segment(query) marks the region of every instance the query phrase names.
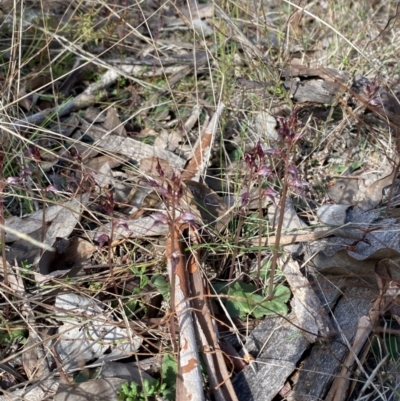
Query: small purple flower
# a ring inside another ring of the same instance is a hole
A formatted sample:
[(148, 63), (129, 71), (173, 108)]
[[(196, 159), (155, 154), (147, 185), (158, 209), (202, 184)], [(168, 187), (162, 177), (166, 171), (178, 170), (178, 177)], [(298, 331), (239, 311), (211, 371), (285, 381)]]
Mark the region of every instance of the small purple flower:
[(263, 196), (268, 197), (274, 204), (276, 203), (275, 200), (278, 193), (274, 189), (270, 188), (267, 188), (263, 190)]
[(160, 186), (160, 185), (157, 181), (153, 180), (149, 180), (148, 183), (152, 188), (158, 189)]
[(267, 149), (265, 153), (269, 155), (274, 156), (280, 157), (282, 158), (284, 156), (282, 151), (279, 149), (273, 148), (269, 148), (271, 149)]
[(19, 184), (23, 181), (22, 177), (9, 177), (6, 179), (6, 183), (9, 184), (13, 185), (14, 184)]
[(273, 175), (272, 171), (268, 166), (264, 165), (258, 170), (257, 175), (258, 175), (265, 178), (270, 177)]
[(149, 179), (148, 184), (158, 192), (164, 197), (167, 198), (169, 195), (169, 189), (164, 188), (163, 186), (156, 181), (154, 180), (150, 180)]
[(183, 189), (182, 185), (179, 185), (178, 189), (176, 193), (176, 197), (177, 199), (181, 199), (183, 195)]
[(290, 174), (294, 177), (296, 177), (297, 176), (299, 172), (298, 169), (295, 165), (289, 165), (288, 168), (289, 175)]
[(33, 159), (38, 162), (39, 161), (41, 161), (41, 157), (40, 150), (34, 145), (30, 145), (29, 148), (29, 154), (32, 158)]
[(278, 117), (279, 124), (280, 126), (278, 130), (278, 134), (287, 142), (292, 144), (296, 142), (303, 134), (299, 133), (299, 128), (298, 115), (299, 109), (295, 108), (290, 114), (288, 118)]
[(154, 223), (153, 223), (152, 227), (154, 226), (163, 225), (167, 225), (168, 223), (168, 216), (165, 214), (160, 212), (156, 212), (151, 215), (152, 220), (153, 219), (154, 219)]
[(289, 186), (293, 191), (299, 195), (304, 196), (304, 188), (310, 185), (306, 181), (296, 178), (292, 178), (289, 182)]
[(249, 167), (252, 171), (255, 166), (255, 159), (253, 155), (246, 153), (244, 156), (244, 160), (248, 167)]
[(383, 103), (381, 98), (380, 97), (376, 97), (372, 99), (369, 102), (370, 105), (376, 107), (383, 107)]
[(195, 223), (199, 223), (199, 217), (194, 214), (190, 212), (184, 212), (179, 218), (180, 221), (186, 223), (198, 225)]
[(262, 144), (260, 140), (259, 140), (253, 150), (252, 153), (259, 158), (260, 161), (263, 161), (265, 157), (265, 153), (262, 147)]
[(114, 207), (115, 203), (113, 194), (111, 191), (106, 194), (106, 199), (101, 201), (101, 205), (107, 214), (112, 215), (114, 210)]
[(46, 192), (50, 192), (54, 194), (58, 193), (59, 191), (54, 185), (50, 185), (46, 187)]

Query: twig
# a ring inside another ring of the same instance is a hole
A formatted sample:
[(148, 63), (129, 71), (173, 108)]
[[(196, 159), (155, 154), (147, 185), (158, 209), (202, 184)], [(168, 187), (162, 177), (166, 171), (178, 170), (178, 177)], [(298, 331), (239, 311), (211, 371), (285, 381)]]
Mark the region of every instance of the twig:
[[(193, 306), (196, 319), (196, 332), (203, 351), (203, 357), (206, 363), (208, 376), (211, 388), (216, 401), (224, 401), (226, 400), (237, 401), (237, 397), (235, 393), (230, 379), (230, 375), (226, 367), (223, 354), (217, 338), (218, 332), (212, 319), (211, 313), (206, 296), (203, 281), (200, 260), (199, 250), (191, 250), (186, 253), (186, 258), (188, 262), (189, 284), (192, 296), (191, 302)], [(192, 244), (197, 245), (201, 242), (199, 233), (191, 226), (189, 226), (189, 236)]]
[[(179, 348), (178, 369), (176, 395), (178, 400), (204, 401), (204, 393), (195, 333), (192, 313), (190, 305), (186, 268), (186, 262), (180, 242), (181, 230), (184, 227), (175, 226), (167, 240), (166, 247), (167, 265), (171, 280), (174, 284), (174, 291), (171, 291), (171, 302), (175, 303), (175, 309), (178, 321), (180, 338), (179, 343)], [(173, 292), (175, 296), (172, 298)], [(174, 280), (171, 279), (174, 275)]]
[[(337, 227), (332, 229), (326, 229), (318, 231), (307, 233), (295, 234), (291, 234), (281, 235), (279, 243), (282, 245), (288, 245), (297, 243), (302, 242), (309, 242), (328, 237), (335, 234), (341, 227)], [(270, 246), (275, 244), (277, 240), (277, 236), (271, 236), (267, 237), (262, 237), (263, 242), (266, 246)], [(252, 240), (252, 244), (258, 246), (259, 244), (259, 239), (257, 238)]]

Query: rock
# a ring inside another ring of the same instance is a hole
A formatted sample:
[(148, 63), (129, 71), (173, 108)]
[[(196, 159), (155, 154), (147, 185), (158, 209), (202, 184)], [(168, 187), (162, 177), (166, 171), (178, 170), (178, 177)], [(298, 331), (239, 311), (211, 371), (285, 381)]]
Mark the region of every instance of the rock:
[(105, 378), (103, 379), (96, 379), (81, 383), (75, 383), (71, 384), (61, 383), (55, 396), (53, 401), (90, 401), (94, 400), (99, 401), (118, 401), (118, 396), (117, 392), (121, 389), (121, 384), (125, 382), (125, 379), (115, 378)]

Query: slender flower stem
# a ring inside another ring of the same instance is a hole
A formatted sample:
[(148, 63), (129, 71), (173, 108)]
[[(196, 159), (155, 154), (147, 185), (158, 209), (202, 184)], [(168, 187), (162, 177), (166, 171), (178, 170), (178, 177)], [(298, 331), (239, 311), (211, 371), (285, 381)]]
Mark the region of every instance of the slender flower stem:
[[(171, 269), (171, 279), (170, 302), (170, 308), (171, 312), (170, 323), (171, 336), (173, 340), (174, 352), (177, 352), (176, 336), (174, 320), (175, 318), (175, 301), (176, 303), (175, 297), (176, 273), (174, 264), (172, 264)], [(172, 253), (176, 252), (175, 235), (174, 231), (176, 228), (176, 220), (175, 222), (176, 214), (176, 207), (175, 203), (177, 200), (174, 192), (173, 197), (171, 204), (171, 221), (170, 225), (171, 247)]]
[(260, 277), (261, 265), (262, 255), (261, 250), (263, 239), (262, 241), (263, 220), (262, 201), (261, 192), (261, 178), (259, 175), (258, 178), (259, 198), (258, 207), (259, 230), (258, 236), (259, 234), (259, 248), (257, 254), (257, 287), (259, 288), (261, 283), (260, 282)]
[(292, 149), (292, 145), (289, 145), (286, 153), (285, 160), (284, 180), (281, 198), (277, 212), (279, 213), (279, 217), (277, 225), (275, 246), (274, 247), (272, 256), (270, 276), (269, 282), (268, 295), (267, 300), (272, 300), (273, 296), (273, 287), (277, 264), (278, 257), (279, 253), (280, 240), (281, 236), (284, 217), (286, 202), (287, 193), (288, 187), (289, 165), (289, 161), (290, 155)]

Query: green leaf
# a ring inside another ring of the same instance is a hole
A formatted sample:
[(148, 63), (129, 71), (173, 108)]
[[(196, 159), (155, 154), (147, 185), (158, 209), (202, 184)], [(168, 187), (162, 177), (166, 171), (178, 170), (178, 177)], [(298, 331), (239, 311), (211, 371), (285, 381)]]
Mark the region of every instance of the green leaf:
[(148, 379), (144, 379), (143, 382), (143, 388), (142, 392), (147, 395), (148, 394), (149, 394), (150, 389), (151, 385), (150, 381)]
[(163, 297), (165, 300), (169, 300), (170, 296), (170, 284), (166, 281), (165, 277), (159, 274), (155, 274), (157, 275), (152, 276), (151, 281)]
[(264, 316), (279, 314), (280, 315), (286, 315), (288, 311), (287, 308), (286, 304), (279, 301), (272, 300), (270, 301), (265, 301), (263, 302), (252, 311), (252, 315), (256, 318), (260, 318)]
[(361, 161), (357, 161), (351, 164), (351, 166), (352, 170), (354, 171), (359, 169), (363, 164), (363, 162)]
[(241, 317), (246, 315), (250, 313), (254, 307), (254, 303), (253, 298), (256, 288), (253, 284), (249, 284), (242, 282), (236, 282), (228, 289), (228, 294), (229, 298), (226, 303), (226, 307), (231, 316), (237, 317)]
[(176, 384), (176, 380), (177, 372), (178, 369), (177, 362), (174, 356), (170, 354), (165, 354), (163, 357), (162, 361), (161, 370), (161, 375), (163, 383), (163, 386), (168, 387), (171, 389), (174, 389)]
[(266, 294), (262, 295), (257, 292), (257, 288), (252, 284), (241, 282), (235, 282), (227, 291), (228, 298), (225, 303), (228, 312), (231, 316), (238, 317), (243, 317), (250, 314), (256, 318), (259, 318), (266, 315), (273, 315), (275, 314), (286, 315), (288, 310), (287, 309), (286, 303), (290, 298), (291, 293), (289, 289), (283, 285), (279, 285), (274, 288), (273, 299), (269, 301), (265, 300)]
[(232, 162), (234, 161), (238, 161), (242, 159), (243, 157), (243, 152), (240, 148), (236, 148), (230, 153), (230, 157)]
[(131, 316), (132, 314), (136, 309), (138, 304), (137, 300), (133, 300), (131, 301), (127, 301), (124, 305), (124, 311), (127, 316)]
[(0, 330), (0, 345), (2, 346), (6, 346), (8, 345), (15, 340), (19, 339), (20, 338), (27, 338), (29, 333), (28, 334), (28, 330), (24, 329), (18, 329), (10, 328), (6, 331), (2, 330)]
[[(271, 268), (271, 261), (267, 261), (262, 264), (260, 270), (260, 278), (262, 281), (266, 281), (269, 277), (269, 275)], [(256, 269), (250, 273), (250, 275), (251, 277), (256, 278), (258, 274), (258, 270)], [(279, 274), (281, 270), (277, 269), (275, 274)]]
[[(281, 302), (285, 303), (289, 301), (291, 294), (290, 289), (287, 287), (281, 284), (276, 286), (275, 287), (273, 293), (273, 300), (278, 300)], [(268, 293), (268, 289), (265, 290), (265, 295), (269, 294)]]
[(132, 396), (136, 396), (139, 392), (139, 385), (135, 382), (131, 382), (130, 386), (130, 390), (129, 394)]
[(227, 294), (229, 289), (229, 287), (226, 283), (222, 282), (215, 282), (217, 283), (212, 283), (212, 286), (214, 290), (217, 294)]

